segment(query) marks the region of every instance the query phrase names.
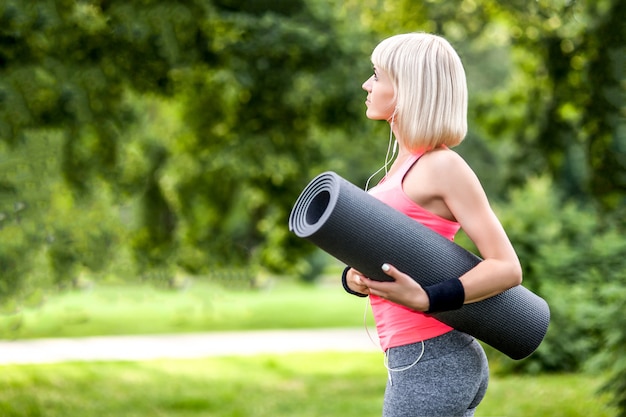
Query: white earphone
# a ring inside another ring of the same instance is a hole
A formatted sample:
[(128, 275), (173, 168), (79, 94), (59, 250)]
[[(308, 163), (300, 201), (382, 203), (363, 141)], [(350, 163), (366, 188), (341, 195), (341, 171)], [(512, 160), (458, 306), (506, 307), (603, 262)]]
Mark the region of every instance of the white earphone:
[(388, 172), (388, 166), (392, 163), (397, 152), (398, 146), (398, 142), (396, 138), (394, 141), (393, 132), (393, 125), (395, 116), (397, 109), (393, 113), (390, 123), (390, 132), (388, 146), (384, 164), (383, 166), (373, 173), (368, 179), (364, 189), (366, 192), (369, 188), (369, 184), (373, 177), (383, 170), (385, 171), (385, 176)]

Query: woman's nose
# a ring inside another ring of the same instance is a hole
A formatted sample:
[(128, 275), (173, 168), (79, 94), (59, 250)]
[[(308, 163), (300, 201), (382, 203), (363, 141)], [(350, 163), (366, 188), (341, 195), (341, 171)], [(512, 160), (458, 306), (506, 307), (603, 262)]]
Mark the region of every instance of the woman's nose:
[(363, 89), (368, 92), (372, 91), (371, 90), (371, 81), (372, 77), (369, 77), (362, 85), (362, 89)]

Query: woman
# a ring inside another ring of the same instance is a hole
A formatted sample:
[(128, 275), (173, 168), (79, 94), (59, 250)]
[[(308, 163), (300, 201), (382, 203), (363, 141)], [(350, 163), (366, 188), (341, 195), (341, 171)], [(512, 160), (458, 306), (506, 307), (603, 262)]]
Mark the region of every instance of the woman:
[(343, 275), (344, 286), (348, 292), (360, 296), (369, 296), (381, 346), (385, 353), (389, 374), (383, 408), (383, 417), (418, 416), (472, 416), (487, 388), (489, 371), (484, 351), (477, 341), (428, 315), (428, 313), (457, 309), (466, 303), (473, 303), (495, 295), (521, 283), (522, 277), (519, 260), (504, 230), (491, 208), (482, 186), (473, 171), (459, 155), (450, 149), (464, 139), (467, 129), (467, 91), (465, 74), (460, 58), (450, 44), (439, 36), (422, 33), (412, 33), (394, 36), (381, 42), (373, 51), (374, 74), (362, 85), (367, 94), (367, 114), (368, 119), (388, 121), (398, 144), (398, 155), (381, 182), (369, 192), (378, 199), (399, 210), (451, 240), (461, 227), (475, 244), (484, 260), (465, 274), (436, 285), (423, 287), (408, 275), (388, 264), (381, 265), (384, 272), (393, 278), (393, 282), (381, 282), (368, 279), (354, 269), (347, 268)]

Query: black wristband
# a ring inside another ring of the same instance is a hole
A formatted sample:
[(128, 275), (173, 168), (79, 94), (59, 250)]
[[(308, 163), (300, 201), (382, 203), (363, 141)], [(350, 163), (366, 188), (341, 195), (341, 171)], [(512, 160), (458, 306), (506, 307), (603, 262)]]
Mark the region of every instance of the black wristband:
[(429, 286), (423, 287), (429, 298), (430, 302), (429, 308), (425, 313), (434, 313), (460, 309), (463, 305), (465, 300), (465, 295), (464, 288), (461, 282), (458, 278), (454, 278)]
[(354, 291), (350, 289), (347, 283), (347, 275), (348, 271), (352, 268), (348, 266), (343, 270), (342, 277), (342, 283), (344, 290), (350, 294), (360, 297), (367, 297), (368, 295)]

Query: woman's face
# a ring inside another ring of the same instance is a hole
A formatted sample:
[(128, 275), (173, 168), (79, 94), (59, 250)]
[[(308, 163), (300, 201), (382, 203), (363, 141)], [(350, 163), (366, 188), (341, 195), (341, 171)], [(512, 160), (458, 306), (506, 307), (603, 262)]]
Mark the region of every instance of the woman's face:
[(394, 112), (396, 105), (395, 94), (394, 87), (391, 80), (386, 72), (380, 69), (374, 68), (374, 74), (367, 80), (363, 83), (362, 88), (368, 93), (366, 101), (367, 110), (366, 115), (369, 119), (376, 120), (390, 120)]

